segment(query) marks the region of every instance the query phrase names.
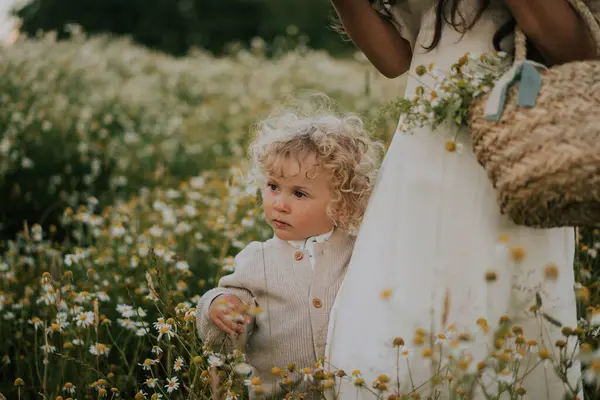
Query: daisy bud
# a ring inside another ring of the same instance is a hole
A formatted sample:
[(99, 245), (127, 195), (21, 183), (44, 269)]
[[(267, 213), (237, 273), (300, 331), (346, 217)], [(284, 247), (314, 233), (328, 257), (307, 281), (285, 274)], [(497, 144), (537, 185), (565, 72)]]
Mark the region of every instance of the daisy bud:
[(562, 334), (567, 337), (573, 334), (573, 329), (569, 327), (563, 327), (561, 331)]
[(293, 384), (294, 382), (292, 378), (291, 377), (287, 377), (283, 380), (283, 384), (287, 386), (289, 386)]
[(517, 325), (516, 325), (512, 327), (512, 332), (518, 335), (524, 334), (523, 333), (523, 328), (521, 326)]
[(392, 290), (390, 289), (386, 289), (382, 291), (380, 295), (383, 300), (387, 300), (391, 297), (392, 293)]
[(456, 142), (451, 140), (445, 143), (445, 147), (446, 151), (452, 153), (456, 151), (457, 147)]
[(364, 383), (364, 379), (359, 377), (354, 380), (354, 385), (357, 386), (362, 386)]
[(511, 249), (511, 259), (516, 263), (520, 263), (524, 260), (526, 253), (524, 248), (520, 247), (516, 247)]
[(559, 271), (558, 267), (554, 264), (546, 266), (546, 267), (544, 271), (544, 275), (547, 280), (553, 280), (553, 281), (557, 280)]
[(497, 279), (497, 273), (494, 271), (487, 271), (485, 275), (485, 280), (488, 282), (495, 282)]

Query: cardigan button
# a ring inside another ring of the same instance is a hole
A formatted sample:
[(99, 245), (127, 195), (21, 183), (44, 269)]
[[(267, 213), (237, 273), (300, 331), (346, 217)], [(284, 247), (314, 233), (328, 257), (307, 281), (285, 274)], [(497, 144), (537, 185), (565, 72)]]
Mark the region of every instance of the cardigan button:
[(295, 259), (298, 261), (302, 260), (304, 256), (302, 252), (299, 251), (295, 253)]
[(312, 303), (315, 308), (321, 308), (322, 306), (322, 301), (318, 298), (314, 297), (316, 298), (313, 298)]

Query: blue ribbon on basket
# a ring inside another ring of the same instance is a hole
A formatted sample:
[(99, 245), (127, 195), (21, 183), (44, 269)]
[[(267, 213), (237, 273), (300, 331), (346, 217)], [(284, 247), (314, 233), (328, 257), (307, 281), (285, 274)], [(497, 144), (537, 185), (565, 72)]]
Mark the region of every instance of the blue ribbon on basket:
[(535, 106), (541, 87), (541, 75), (540, 70), (548, 69), (542, 64), (527, 60), (523, 60), (515, 63), (495, 84), (485, 104), (484, 113), (487, 120), (498, 121), (503, 113), (508, 90), (515, 83), (519, 82), (519, 89), (517, 99), (517, 106), (524, 107), (531, 107)]

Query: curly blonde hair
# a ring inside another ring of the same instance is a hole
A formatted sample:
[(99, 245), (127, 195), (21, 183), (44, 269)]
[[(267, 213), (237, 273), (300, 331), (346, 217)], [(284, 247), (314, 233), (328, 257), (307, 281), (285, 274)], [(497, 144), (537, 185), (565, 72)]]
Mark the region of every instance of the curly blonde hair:
[(352, 234), (356, 234), (373, 188), (384, 147), (382, 143), (371, 139), (364, 127), (361, 118), (352, 114), (337, 115), (329, 110), (329, 107), (315, 108), (317, 102), (313, 101), (309, 104), (303, 104), (304, 111), (300, 112), (294, 109), (288, 109), (273, 115), (259, 123), (255, 136), (249, 146), (249, 151), (252, 164), (251, 177), (260, 187), (264, 187), (268, 175), (281, 175), (279, 160), (286, 159), (294, 159), (300, 163), (313, 154), (318, 163), (326, 172), (331, 180), (331, 194), (333, 199), (326, 212), (338, 227)]

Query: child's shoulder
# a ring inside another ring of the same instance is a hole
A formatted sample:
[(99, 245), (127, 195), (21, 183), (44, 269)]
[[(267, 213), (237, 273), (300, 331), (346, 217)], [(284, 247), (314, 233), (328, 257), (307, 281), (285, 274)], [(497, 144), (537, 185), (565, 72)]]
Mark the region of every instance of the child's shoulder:
[(277, 249), (279, 250), (282, 248), (281, 241), (275, 238), (273, 238), (264, 242), (254, 241), (249, 243), (236, 255), (235, 259), (237, 265), (244, 264), (252, 264), (260, 261), (261, 257), (264, 255), (268, 256), (272, 251)]
[(260, 251), (264, 243), (256, 241), (251, 241), (253, 242), (249, 242), (241, 251), (240, 250), (236, 256), (236, 258), (242, 258), (246, 257), (250, 255), (253, 255)]

